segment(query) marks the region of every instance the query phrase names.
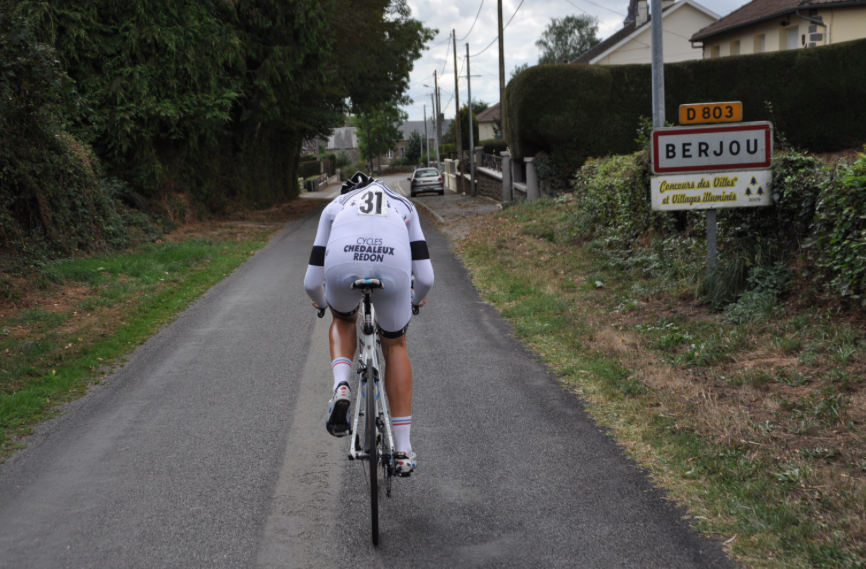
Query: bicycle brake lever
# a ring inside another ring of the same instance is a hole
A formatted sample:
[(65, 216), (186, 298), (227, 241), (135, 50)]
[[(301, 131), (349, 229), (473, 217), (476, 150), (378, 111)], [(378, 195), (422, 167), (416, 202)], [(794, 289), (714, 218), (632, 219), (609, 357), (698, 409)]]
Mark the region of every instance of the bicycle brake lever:
[(325, 309), (324, 308), (320, 308), (318, 309), (317, 310), (317, 314), (318, 318), (323, 318), (323, 317), (325, 313)]

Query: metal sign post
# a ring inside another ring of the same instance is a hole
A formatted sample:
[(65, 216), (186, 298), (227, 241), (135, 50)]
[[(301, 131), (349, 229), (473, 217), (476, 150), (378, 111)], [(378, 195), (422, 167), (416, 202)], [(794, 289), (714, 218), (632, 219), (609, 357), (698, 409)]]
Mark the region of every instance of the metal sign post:
[(651, 0), (651, 35), (652, 77), (653, 121), (653, 127), (658, 128), (665, 126), (664, 70), (662, 26), (662, 0)]

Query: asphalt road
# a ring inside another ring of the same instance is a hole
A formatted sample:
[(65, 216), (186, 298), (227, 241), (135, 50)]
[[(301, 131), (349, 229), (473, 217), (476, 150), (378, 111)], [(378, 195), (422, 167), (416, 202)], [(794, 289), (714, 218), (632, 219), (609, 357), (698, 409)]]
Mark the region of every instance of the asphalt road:
[(316, 216), (292, 223), (265, 248), (134, 353), (125, 367), (31, 437), (26, 448), (0, 467), (0, 567), (397, 567), (733, 567), (718, 543), (699, 536), (647, 478), (591, 420), (576, 397), (565, 391), (515, 339), (495, 310), (480, 299), (441, 233), (425, 229), (437, 279), (427, 305), (409, 328), (409, 344), (415, 379), (412, 436), (422, 464), (412, 478), (395, 481), (393, 499), (383, 499), (380, 547), (369, 543), (369, 508), (362, 465), (345, 459), (348, 441), (329, 437), (323, 428), (331, 383), (326, 319), (317, 320), (301, 285), (317, 221)]

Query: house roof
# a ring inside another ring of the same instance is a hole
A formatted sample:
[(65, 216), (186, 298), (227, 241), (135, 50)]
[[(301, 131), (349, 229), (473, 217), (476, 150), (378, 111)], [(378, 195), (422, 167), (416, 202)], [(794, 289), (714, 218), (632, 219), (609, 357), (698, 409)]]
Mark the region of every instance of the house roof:
[(611, 48), (622, 40), (629, 36), (637, 27), (636, 22), (633, 20), (626, 24), (623, 28), (582, 54), (578, 57), (570, 62), (573, 64), (588, 64), (594, 59)]
[[(416, 130), (423, 136), (425, 131), (425, 121), (421, 120), (422, 121), (405, 121), (399, 127), (403, 134), (402, 140), (407, 141), (411, 133)], [(431, 116), (426, 122), (428, 138), (432, 140), (434, 136), (435, 125)], [(452, 119), (442, 119), (442, 134), (444, 135), (450, 126)]]
[(830, 5), (835, 6), (861, 5), (866, 4), (866, 0), (753, 0), (701, 30), (692, 36), (691, 41), (702, 41), (719, 34), (795, 12), (799, 9), (818, 8), (826, 7)]
[(477, 115), (476, 118), (478, 122), (492, 122), (500, 117), (500, 103), (496, 103)]
[[(570, 62), (574, 64), (591, 64), (637, 35), (650, 28), (652, 17), (650, 13), (646, 22), (638, 26), (634, 20), (627, 20), (623, 28), (589, 50)], [(683, 6), (687, 5), (714, 18), (718, 19), (720, 16), (693, 0), (680, 0), (663, 8), (662, 15), (663, 19)]]

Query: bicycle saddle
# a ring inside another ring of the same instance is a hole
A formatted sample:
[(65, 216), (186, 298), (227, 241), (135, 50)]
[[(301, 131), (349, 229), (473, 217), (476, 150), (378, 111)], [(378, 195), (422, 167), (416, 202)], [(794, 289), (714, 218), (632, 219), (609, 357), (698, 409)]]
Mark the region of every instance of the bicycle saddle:
[(376, 279), (359, 279), (354, 281), (351, 287), (353, 289), (362, 289), (366, 288), (373, 289), (385, 289), (384, 284), (380, 280)]

